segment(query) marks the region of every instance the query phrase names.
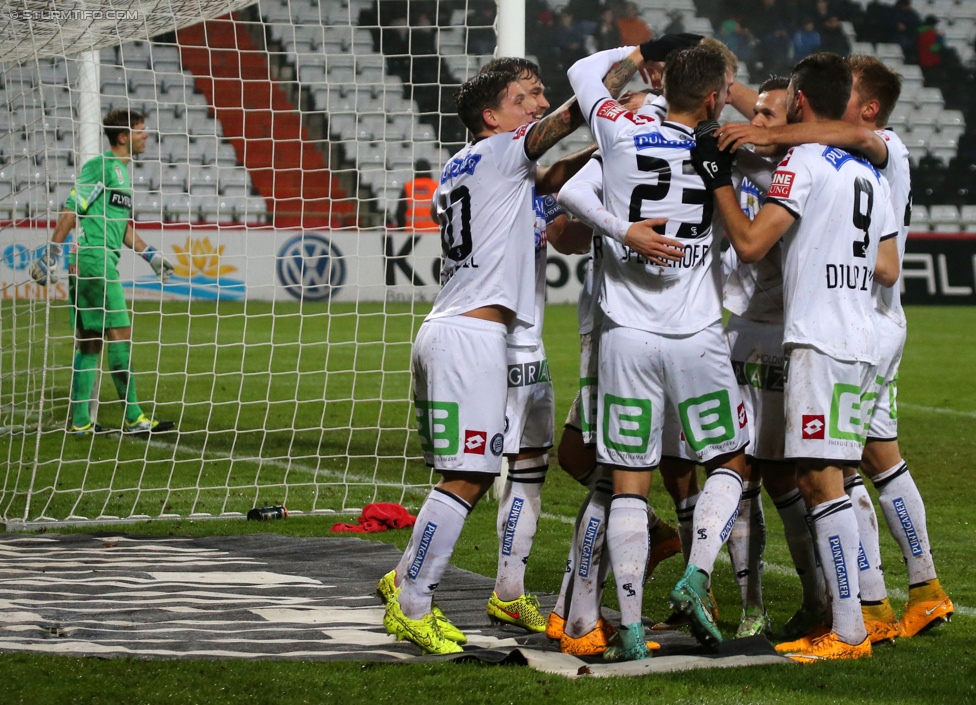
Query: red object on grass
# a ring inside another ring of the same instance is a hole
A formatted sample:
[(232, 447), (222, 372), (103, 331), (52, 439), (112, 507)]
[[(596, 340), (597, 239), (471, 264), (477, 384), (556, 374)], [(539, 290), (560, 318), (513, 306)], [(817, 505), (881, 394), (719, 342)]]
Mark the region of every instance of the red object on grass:
[(375, 503), (366, 505), (358, 519), (358, 524), (338, 523), (332, 526), (331, 531), (345, 533), (375, 533), (393, 529), (407, 528), (413, 526), (416, 520), (415, 516), (410, 514), (403, 506), (395, 503)]

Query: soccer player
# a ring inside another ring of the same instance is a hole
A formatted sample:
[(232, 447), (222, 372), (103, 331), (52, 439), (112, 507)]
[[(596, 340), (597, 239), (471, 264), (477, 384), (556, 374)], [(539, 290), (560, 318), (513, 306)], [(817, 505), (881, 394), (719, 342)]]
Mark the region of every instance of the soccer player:
[[(570, 240), (589, 240), (589, 230), (578, 223), (570, 223), (552, 195), (533, 197), (534, 223), (535, 321), (531, 327), (510, 332), (506, 337), (508, 381), (505, 421), (504, 454), (509, 464), (507, 478), (499, 502), (497, 520), (499, 551), (495, 588), (485, 610), (492, 620), (520, 626), (531, 632), (542, 632), (547, 620), (540, 612), (537, 598), (525, 592), (524, 577), (541, 511), (541, 492), (549, 464), (548, 450), (554, 443), (554, 394), (542, 338), (546, 293), (547, 245), (551, 238), (558, 249), (573, 251), (579, 247)], [(530, 100), (525, 103), (533, 119), (541, 119), (550, 107), (537, 64), (523, 58), (506, 57), (493, 60), (481, 68), (481, 73), (497, 71), (514, 73)]]
[[(742, 211), (731, 185), (731, 156), (718, 150), (718, 142), (703, 131), (692, 154), (694, 166), (713, 191), (731, 242), (742, 262), (758, 262), (782, 237), (784, 249), (784, 346), (789, 368), (785, 388), (786, 429), (785, 458), (797, 462), (799, 488), (810, 511), (831, 599), (832, 629), (792, 657), (799, 662), (867, 657), (872, 652), (858, 600), (857, 558), (859, 546), (857, 519), (844, 489), (842, 468), (859, 463), (876, 388), (875, 376), (878, 359), (871, 281), (890, 287), (899, 275), (895, 225), (887, 181), (866, 161), (840, 149), (820, 144), (805, 144), (790, 151), (774, 173), (767, 201), (751, 223)], [(850, 68), (844, 59), (830, 54), (816, 54), (798, 63), (791, 76), (787, 99), (791, 121), (814, 122), (840, 119), (846, 111), (852, 84)]]
[(115, 108), (106, 114), (103, 124), (110, 146), (109, 150), (86, 162), (59, 218), (46, 251), (32, 266), (30, 272), (35, 281), (43, 285), (58, 281), (54, 271), (66, 237), (80, 220), (81, 234), (69, 256), (69, 292), (72, 320), (76, 333), (76, 345), (71, 386), (72, 414), (69, 433), (80, 436), (101, 432), (102, 428), (91, 419), (89, 406), (103, 343), (107, 340), (111, 377), (119, 397), (125, 402), (123, 434), (159, 433), (174, 430), (174, 422), (154, 419), (145, 414), (139, 405), (131, 363), (131, 325), (117, 267), (120, 249), (124, 243), (147, 261), (164, 284), (175, 269), (159, 251), (142, 240), (132, 226), (132, 190), (128, 166), (133, 157), (144, 152), (147, 136), (144, 117), (139, 112)]
[[(603, 315), (596, 298), (602, 279), (603, 239), (613, 238), (659, 264), (677, 261), (683, 256), (683, 244), (656, 233), (652, 228), (657, 221), (632, 222), (615, 216), (602, 207), (603, 176), (602, 157), (596, 155), (560, 191), (558, 200), (593, 230), (590, 265), (579, 299), (579, 327), (581, 339), (580, 372), (580, 390), (569, 412), (559, 450), (559, 460), (563, 468), (590, 490), (577, 516), (565, 575), (556, 606), (549, 616), (546, 632), (549, 637), (560, 641), (560, 651), (579, 656), (594, 656), (605, 652), (609, 638), (615, 631), (600, 614), (602, 588), (609, 566), (603, 555), (607, 513), (612, 491), (612, 472), (595, 463), (596, 387), (600, 329)], [(650, 549), (645, 574), (645, 581), (660, 561), (680, 551), (677, 533), (648, 507), (648, 519)], [(621, 98), (621, 104), (632, 112), (644, 115), (645, 100), (654, 98), (642, 92)]]
[(611, 214), (635, 222), (652, 217), (667, 218), (664, 235), (683, 242), (683, 258), (671, 266), (655, 265), (611, 239), (603, 241), (607, 251), (600, 299), (605, 318), (600, 342), (597, 423), (597, 461), (613, 468), (613, 495), (606, 534), (621, 612), (621, 630), (603, 656), (609, 660), (634, 660), (649, 657), (641, 615), (644, 570), (647, 562), (647, 498), (652, 470), (660, 463), (665, 409), (677, 412), (693, 455), (711, 472), (695, 509), (695, 537), (687, 570), (671, 594), (672, 607), (690, 617), (694, 634), (706, 644), (722, 641), (715, 624), (707, 588), (717, 554), (728, 535), (741, 496), (746, 438), (740, 400), (721, 329), (721, 308), (717, 281), (711, 270), (711, 200), (688, 160), (697, 123), (717, 117), (726, 103), (729, 83), (724, 56), (714, 49), (700, 46), (671, 53), (664, 68), (664, 93), (669, 109), (662, 124), (632, 113), (611, 98), (598, 79), (609, 63), (620, 62), (613, 72), (633, 74), (648, 58), (639, 50), (627, 55), (621, 49), (601, 52), (576, 62), (568, 75), (604, 158), (604, 201)]
[[(927, 536), (924, 505), (898, 449), (895, 404), (897, 373), (905, 338), (905, 318), (900, 303), (900, 289), (874, 285), (876, 308), (880, 315), (877, 334), (881, 350), (879, 376), (883, 381), (872, 417), (861, 467), (875, 484), (889, 528), (909, 566), (910, 600), (900, 624), (891, 607), (883, 581), (875, 509), (854, 468), (845, 468), (845, 486), (857, 516), (864, 560), (859, 560), (862, 612), (872, 643), (901, 636), (911, 636), (931, 624), (949, 620), (954, 608), (938, 581)], [(899, 263), (903, 257), (911, 213), (910, 174), (907, 148), (892, 130), (883, 128), (900, 95), (900, 77), (876, 58), (856, 54), (849, 59), (853, 74), (853, 89), (843, 123), (791, 126), (750, 135), (735, 125), (721, 128), (720, 147), (745, 141), (760, 141), (789, 146), (820, 138), (836, 145), (853, 147), (863, 152), (888, 180), (898, 227)], [(893, 477), (892, 488), (884, 480)]]
[[(435, 198), (444, 252), (441, 290), (413, 345), (412, 362), (418, 430), (425, 461), (443, 476), (420, 510), (412, 537), (397, 567), (381, 579), (377, 588), (386, 603), (384, 622), (387, 632), (415, 643), (428, 653), (456, 653), (466, 638), (431, 602), (469, 511), (499, 475), (503, 450), (507, 383), (506, 334), (533, 326), (535, 318), (535, 262), (532, 199), (535, 187), (542, 193), (554, 191), (584, 163), (559, 162), (547, 168), (538, 166), (535, 160), (582, 123), (574, 100), (540, 121), (531, 123), (536, 106), (513, 72), (493, 72), (476, 75), (462, 86), (456, 97), (458, 114), (475, 138), (444, 166)], [(615, 93), (624, 86), (611, 81)]]

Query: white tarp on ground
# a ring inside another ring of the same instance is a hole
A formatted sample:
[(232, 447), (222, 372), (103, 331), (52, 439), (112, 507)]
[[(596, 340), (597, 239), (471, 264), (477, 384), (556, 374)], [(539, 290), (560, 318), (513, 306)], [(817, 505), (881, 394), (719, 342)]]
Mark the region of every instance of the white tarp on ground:
[[(372, 301), (432, 301), (439, 289), (438, 278), (441, 248), (440, 238), (435, 235), (410, 235), (395, 231), (376, 230), (348, 231), (277, 230), (269, 229), (190, 228), (139, 229), (142, 239), (164, 252), (176, 268), (175, 274), (163, 288), (147, 264), (125, 247), (118, 268), (122, 280), (134, 298), (180, 300), (331, 300), (339, 302)], [(7, 299), (43, 298), (46, 290), (32, 282), (28, 267), (48, 240), (49, 228), (0, 228), (0, 296)], [(548, 272), (550, 303), (576, 303), (586, 256), (566, 256), (550, 251)], [(67, 299), (67, 258), (62, 256), (59, 266), (61, 281), (48, 289), (46, 293), (56, 300)]]

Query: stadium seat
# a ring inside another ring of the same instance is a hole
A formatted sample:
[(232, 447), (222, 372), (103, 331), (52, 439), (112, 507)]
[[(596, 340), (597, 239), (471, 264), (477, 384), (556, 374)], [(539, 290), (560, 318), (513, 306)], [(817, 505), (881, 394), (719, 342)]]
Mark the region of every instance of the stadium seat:
[(912, 213), (911, 231), (918, 232), (927, 231), (929, 228), (929, 213), (928, 208), (924, 205), (913, 204)]
[(963, 205), (960, 210), (960, 220), (964, 232), (976, 232), (976, 205)]

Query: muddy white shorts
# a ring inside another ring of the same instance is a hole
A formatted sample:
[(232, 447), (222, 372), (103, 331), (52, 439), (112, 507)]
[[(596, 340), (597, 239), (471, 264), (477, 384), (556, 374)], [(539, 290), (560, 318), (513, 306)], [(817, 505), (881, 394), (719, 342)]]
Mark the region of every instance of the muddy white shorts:
[(785, 390), (786, 434), (785, 458), (793, 460), (827, 461), (844, 465), (857, 465), (860, 461), (877, 393), (876, 366), (870, 363), (838, 360), (807, 346), (788, 347)]
[(783, 324), (755, 322), (733, 314), (726, 325), (726, 336), (731, 352), (732, 365), (745, 407), (748, 423), (750, 444), (746, 453), (760, 460), (782, 461), (784, 457), (785, 441)]
[(866, 440), (891, 441), (896, 440), (898, 435), (897, 414), (897, 391), (898, 371), (906, 340), (907, 330), (884, 315), (879, 315), (879, 322), (877, 327), (881, 357), (877, 372), (880, 387)]
[(553, 387), (544, 348), (541, 342), (537, 347), (507, 347), (507, 399), (504, 454), (515, 455), (521, 451), (546, 450), (552, 447), (554, 442), (554, 421), (555, 405)]
[(503, 449), (507, 389), (506, 376), (506, 328), (503, 324), (462, 316), (452, 316), (425, 321), (418, 332), (412, 351), (412, 366), (418, 434), (425, 463), (439, 471), (465, 471), (500, 475)]
[(592, 333), (580, 335), (580, 376), (579, 391), (570, 408), (566, 421), (564, 426), (580, 431), (585, 445), (594, 446), (596, 442), (596, 433), (597, 405), (596, 401), (598, 368), (599, 364), (599, 330)]
[(674, 407), (692, 459), (702, 464), (717, 456), (742, 449), (748, 442), (745, 411), (733, 373), (721, 325), (717, 323), (699, 332), (685, 336), (670, 336), (617, 326), (606, 320), (603, 329), (599, 356), (597, 457), (599, 462), (621, 468), (648, 469), (658, 466), (662, 453), (662, 439), (666, 409)]

